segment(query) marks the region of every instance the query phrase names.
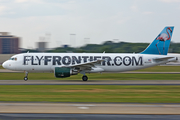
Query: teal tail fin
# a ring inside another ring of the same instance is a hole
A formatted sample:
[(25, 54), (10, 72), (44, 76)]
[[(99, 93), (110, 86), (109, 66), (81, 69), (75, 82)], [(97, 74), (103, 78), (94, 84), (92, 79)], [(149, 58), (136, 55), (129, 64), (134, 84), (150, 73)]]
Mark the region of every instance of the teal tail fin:
[(142, 52), (139, 54), (154, 54), (163, 55), (167, 55), (170, 43), (171, 40), (174, 27), (165, 27), (162, 31), (149, 46)]

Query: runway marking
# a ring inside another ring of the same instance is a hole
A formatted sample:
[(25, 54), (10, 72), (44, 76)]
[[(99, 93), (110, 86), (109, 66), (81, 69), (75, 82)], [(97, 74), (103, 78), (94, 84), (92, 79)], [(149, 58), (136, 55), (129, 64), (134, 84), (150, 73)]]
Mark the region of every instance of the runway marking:
[(97, 105), (87, 104), (74, 104), (71, 106), (83, 106), (90, 107), (95, 106)]
[(89, 109), (89, 107), (77, 107), (80, 109)]

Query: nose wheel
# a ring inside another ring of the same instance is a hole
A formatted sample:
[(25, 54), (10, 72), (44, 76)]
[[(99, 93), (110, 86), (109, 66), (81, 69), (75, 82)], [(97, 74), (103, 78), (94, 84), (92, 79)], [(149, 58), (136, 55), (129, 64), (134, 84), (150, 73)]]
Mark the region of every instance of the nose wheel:
[(83, 81), (87, 81), (88, 79), (88, 78), (85, 74), (82, 78)]
[(28, 72), (26, 70), (24, 80), (27, 81), (28, 79)]
[(24, 77), (24, 80), (27, 81), (28, 79), (28, 77)]

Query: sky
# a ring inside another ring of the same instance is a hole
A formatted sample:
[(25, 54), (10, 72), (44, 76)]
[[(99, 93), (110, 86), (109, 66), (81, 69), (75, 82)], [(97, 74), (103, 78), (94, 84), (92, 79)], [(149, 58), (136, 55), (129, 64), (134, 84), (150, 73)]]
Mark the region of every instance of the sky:
[(36, 42), (48, 42), (48, 48), (52, 48), (67, 44), (73, 47), (77, 47), (82, 46), (86, 44), (101, 44), (106, 41), (111, 41), (118, 42), (122, 41), (126, 42), (151, 43), (162, 30), (166, 26), (175, 26), (173, 35), (172, 40), (174, 42), (180, 42), (180, 0), (0, 0), (0, 32), (10, 32), (10, 34), (21, 37), (20, 48), (37, 48)]

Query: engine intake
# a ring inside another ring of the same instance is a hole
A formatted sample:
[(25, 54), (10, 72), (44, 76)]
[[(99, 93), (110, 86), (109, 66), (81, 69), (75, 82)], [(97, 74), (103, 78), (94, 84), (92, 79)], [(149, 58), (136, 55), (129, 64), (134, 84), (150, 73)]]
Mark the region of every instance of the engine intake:
[(72, 68), (64, 67), (55, 67), (55, 72), (54, 70), (55, 77), (60, 78), (70, 77), (70, 75), (74, 75), (78, 74), (78, 70), (73, 70)]

